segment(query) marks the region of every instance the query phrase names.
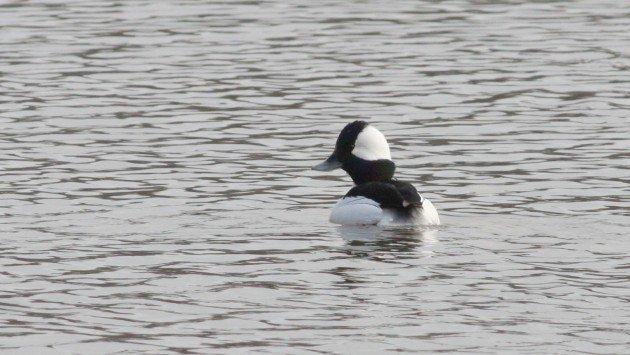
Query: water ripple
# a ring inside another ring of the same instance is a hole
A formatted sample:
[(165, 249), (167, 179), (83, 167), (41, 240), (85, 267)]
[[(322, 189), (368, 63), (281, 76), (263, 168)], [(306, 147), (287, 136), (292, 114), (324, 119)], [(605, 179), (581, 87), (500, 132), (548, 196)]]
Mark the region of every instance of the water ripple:
[[(12, 353), (207, 353), (259, 352), (378, 353), (625, 353), (629, 345), (628, 211), (630, 207), (628, 126), (629, 11), (621, 1), (515, 1), (382, 2), (161, 1), (116, 2), (87, 0), (68, 3), (12, 2), (0, 4), (3, 34), (0, 38), (0, 194), (0, 266), (0, 351)], [(338, 228), (327, 223), (328, 209), (351, 185), (341, 172), (325, 176), (308, 168), (329, 154), (338, 130), (353, 119), (368, 119), (387, 135), (400, 177), (412, 181), (438, 208), (446, 225), (436, 230), (408, 229)]]

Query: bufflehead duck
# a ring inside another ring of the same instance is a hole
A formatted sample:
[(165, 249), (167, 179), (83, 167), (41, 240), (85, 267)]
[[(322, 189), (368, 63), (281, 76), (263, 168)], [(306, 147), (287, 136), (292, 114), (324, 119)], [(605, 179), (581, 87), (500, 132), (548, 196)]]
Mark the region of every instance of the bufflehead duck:
[(348, 173), (356, 185), (334, 206), (330, 216), (330, 221), (337, 224), (348, 225), (408, 225), (412, 224), (431, 225), (440, 225), (438, 213), (430, 201), (420, 196), (414, 186), (407, 182), (394, 179), (395, 165), (391, 158), (388, 144), (382, 133), (364, 121), (355, 121), (345, 126), (338, 136), (334, 151), (328, 159), (312, 168), (321, 172), (341, 168)]

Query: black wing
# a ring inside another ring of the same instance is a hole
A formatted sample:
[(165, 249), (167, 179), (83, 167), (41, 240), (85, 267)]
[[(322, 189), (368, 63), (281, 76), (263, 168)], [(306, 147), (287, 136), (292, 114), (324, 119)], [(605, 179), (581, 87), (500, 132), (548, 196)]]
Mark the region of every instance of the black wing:
[(416, 189), (413, 185), (407, 182), (397, 180), (393, 180), (391, 183), (393, 184), (406, 202), (413, 205), (421, 206), (422, 202), (422, 198)]

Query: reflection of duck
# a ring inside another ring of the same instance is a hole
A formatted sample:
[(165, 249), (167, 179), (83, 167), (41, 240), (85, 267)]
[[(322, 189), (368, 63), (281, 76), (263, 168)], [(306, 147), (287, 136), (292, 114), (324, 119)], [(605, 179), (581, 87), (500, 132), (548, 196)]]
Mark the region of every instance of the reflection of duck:
[[(391, 252), (400, 257), (402, 253), (411, 252), (420, 244), (429, 247), (437, 242), (437, 229), (426, 229), (420, 230), (416, 228), (398, 229), (384, 229), (378, 226), (366, 226), (344, 225), (339, 227), (339, 231), (341, 235), (346, 242), (346, 246), (349, 252), (356, 254), (362, 254), (374, 256), (373, 252)], [(433, 252), (425, 250), (420, 253), (429, 255)]]
[(338, 168), (345, 170), (356, 184), (333, 208), (330, 218), (331, 222), (344, 225), (411, 225), (415, 224), (428, 225), (436, 225), (440, 224), (438, 213), (430, 201), (420, 196), (414, 186), (409, 183), (394, 179), (395, 165), (391, 158), (388, 144), (382, 133), (364, 121), (354, 121), (344, 127), (338, 137), (334, 152), (326, 161), (313, 167), (314, 170), (329, 171)]

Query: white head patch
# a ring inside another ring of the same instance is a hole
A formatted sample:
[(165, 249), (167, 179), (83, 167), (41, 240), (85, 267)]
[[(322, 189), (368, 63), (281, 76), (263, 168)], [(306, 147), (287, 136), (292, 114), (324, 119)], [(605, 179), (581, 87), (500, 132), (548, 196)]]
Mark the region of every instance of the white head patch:
[(384, 159), (391, 160), (390, 150), (387, 142), (383, 134), (375, 128), (369, 125), (361, 131), (361, 132), (357, 137), (352, 154), (364, 160), (375, 160)]

